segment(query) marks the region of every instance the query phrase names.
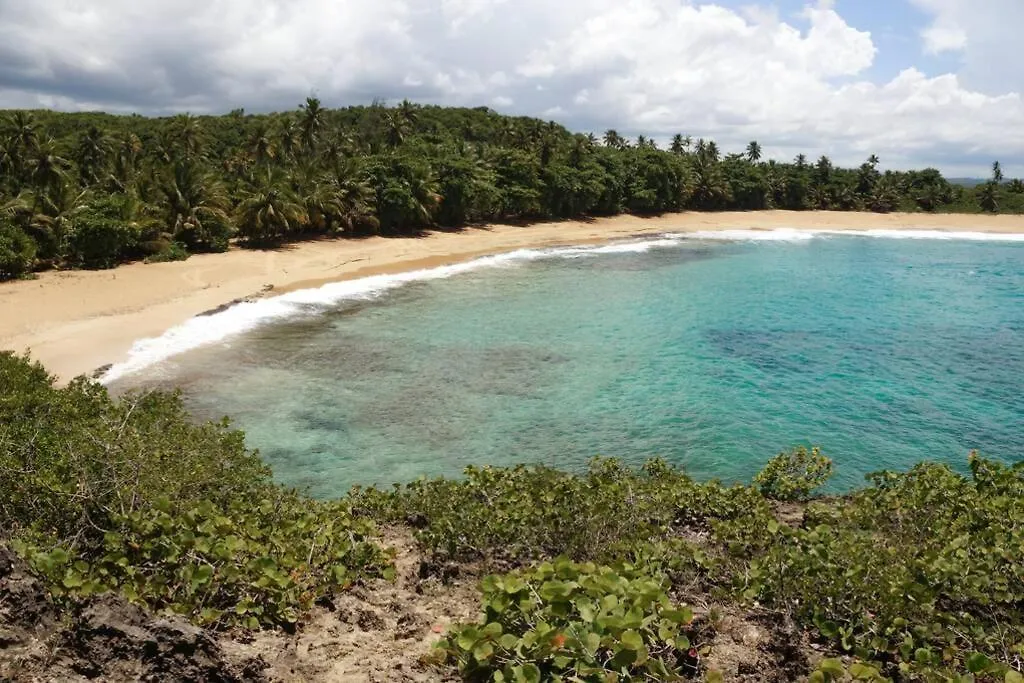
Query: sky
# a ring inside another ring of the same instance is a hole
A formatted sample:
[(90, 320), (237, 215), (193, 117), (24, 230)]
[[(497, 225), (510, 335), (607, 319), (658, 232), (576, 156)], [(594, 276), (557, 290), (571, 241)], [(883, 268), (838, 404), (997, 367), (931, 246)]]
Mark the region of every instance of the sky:
[(738, 151), (755, 138), (769, 157), (788, 159), (801, 152), (853, 165), (876, 153), (886, 168), (936, 166), (949, 175), (986, 176), (997, 158), (1009, 176), (1024, 176), (1024, 70), (1017, 65), (1017, 34), (1024, 23), (1024, 0), (623, 0), (103, 0), (0, 0), (0, 108), (38, 107), (150, 114), (226, 112), (240, 107), (254, 113), (294, 108), (312, 94), (330, 107), (407, 99), (423, 103), (490, 107), (500, 112), (556, 120), (573, 130), (647, 135), (665, 141), (674, 133), (715, 138), (725, 151)]

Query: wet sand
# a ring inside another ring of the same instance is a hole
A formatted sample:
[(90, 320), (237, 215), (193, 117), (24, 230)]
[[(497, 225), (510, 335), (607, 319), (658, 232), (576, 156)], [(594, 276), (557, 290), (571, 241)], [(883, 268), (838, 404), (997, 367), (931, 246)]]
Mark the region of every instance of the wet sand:
[(861, 230), (928, 230), (1024, 233), (1024, 216), (1001, 216), (762, 211), (746, 212), (669, 214), (652, 218), (622, 216), (584, 221), (539, 223), (527, 226), (494, 225), (453, 232), (432, 232), (423, 237), (320, 240), (293, 244), (272, 251), (233, 249), (223, 254), (196, 255), (183, 262), (126, 265), (112, 270), (48, 272), (33, 280), (0, 283), (0, 349), (27, 350), (63, 381), (125, 359), (136, 339), (156, 336), (190, 318), (240, 299), (272, 295), (345, 279), (446, 265), (480, 256), (525, 248), (588, 244), (652, 233), (738, 229)]

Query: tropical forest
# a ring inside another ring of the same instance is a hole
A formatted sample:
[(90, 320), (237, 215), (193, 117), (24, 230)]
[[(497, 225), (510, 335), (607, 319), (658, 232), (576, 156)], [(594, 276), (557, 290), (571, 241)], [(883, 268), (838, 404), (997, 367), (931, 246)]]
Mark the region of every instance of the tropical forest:
[(488, 108), (451, 108), (403, 103), (328, 109), (312, 96), (294, 112), (252, 115), (239, 109), (223, 116), (179, 115), (165, 118), (43, 111), (10, 111), (0, 115), (0, 279), (18, 278), (48, 268), (104, 268), (135, 260), (161, 261), (183, 259), (193, 253), (226, 250), (232, 243), (263, 248), (283, 241), (327, 236), (410, 235), (428, 229), (452, 229), (475, 224), (666, 212), (775, 209), (892, 212), (1024, 212), (1024, 182), (1004, 178), (999, 162), (993, 164), (991, 178), (972, 187), (949, 183), (938, 170), (883, 171), (875, 154), (855, 168), (839, 168), (826, 156), (782, 161), (764, 158), (758, 141), (728, 153), (711, 140), (679, 134), (660, 146), (649, 136), (629, 139), (610, 129), (602, 134), (572, 132), (557, 123), (500, 114)]

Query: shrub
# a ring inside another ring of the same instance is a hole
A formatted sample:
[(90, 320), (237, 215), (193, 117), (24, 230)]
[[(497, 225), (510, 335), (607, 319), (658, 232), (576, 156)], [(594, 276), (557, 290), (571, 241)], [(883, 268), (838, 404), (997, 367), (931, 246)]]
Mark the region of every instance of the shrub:
[(468, 467), (463, 480), (422, 480), (384, 492), (375, 488), (353, 490), (353, 506), (385, 523), (410, 521), (418, 527), (417, 538), (428, 551), (452, 560), (487, 560), (517, 564), (564, 555), (574, 560), (612, 561), (624, 558), (638, 541), (664, 538), (683, 528), (706, 526), (708, 520), (730, 518), (766, 508), (765, 501), (754, 491), (745, 487), (725, 488), (717, 484), (698, 484), (683, 473), (658, 460), (652, 460), (640, 471), (631, 470), (613, 459), (595, 459), (586, 474), (576, 475), (541, 466), (508, 468)]
[(625, 564), (615, 568), (573, 563), (562, 557), (529, 571), (486, 577), (481, 584), (484, 614), (478, 624), (456, 626), (438, 646), (468, 680), (518, 681), (581, 680), (673, 680), (696, 671), (697, 658), (685, 629), (694, 618), (691, 609), (674, 605), (666, 594), (666, 582)]
[(777, 528), (768, 544), (756, 546), (742, 582), (747, 598), (788, 611), (846, 651), (868, 660), (886, 660), (910, 667), (932, 667), (946, 674), (966, 668), (973, 672), (986, 657), (997, 669), (1024, 663), (1024, 574), (1024, 465), (1005, 466), (973, 456), (971, 461), (972, 477), (967, 478), (940, 464), (922, 464), (905, 474), (883, 472), (872, 476), (872, 486), (843, 500), (812, 504), (806, 512), (804, 529)]
[(123, 220), (119, 214), (120, 209), (112, 199), (86, 207), (75, 217), (68, 244), (68, 257), (74, 264), (88, 268), (111, 268), (130, 256), (139, 248), (140, 232), (138, 227)]
[(37, 249), (35, 242), (18, 227), (5, 220), (0, 219), (0, 280), (11, 279), (21, 277), (30, 272), (35, 262)]
[(179, 242), (160, 240), (154, 240), (144, 244), (142, 248), (150, 254), (145, 259), (145, 263), (157, 263), (187, 260), (191, 255), (185, 246)]
[(108, 590), (119, 590), (127, 599), (152, 609), (168, 609), (204, 625), (257, 627), (290, 626), (318, 599), (368, 576), (394, 576), (390, 561), (379, 546), (368, 540), (374, 529), (367, 521), (352, 518), (346, 505), (311, 502), (269, 486), (257, 499), (237, 499), (224, 506), (205, 500), (189, 505), (173, 504), (166, 498), (157, 501), (154, 507), (112, 517), (112, 531), (105, 533), (102, 548), (91, 556), (77, 555), (62, 547), (43, 549), (23, 542), (18, 548), (38, 573), (45, 578), (54, 597), (70, 599), (81, 598)]
[(764, 496), (778, 501), (799, 501), (808, 499), (812, 492), (824, 485), (832, 475), (832, 461), (821, 454), (819, 448), (815, 447), (810, 452), (804, 447), (799, 447), (788, 453), (783, 453), (770, 460), (766, 467), (754, 479)]
[(102, 540), (102, 529), (110, 529), (112, 517), (146, 509), (163, 497), (185, 505), (207, 498), (218, 505), (260, 490), (270, 482), (270, 472), (254, 452), (245, 449), (243, 433), (231, 430), (227, 422), (192, 424), (177, 393), (156, 392), (133, 394), (114, 400), (99, 383), (80, 377), (61, 389), (39, 364), (5, 351), (0, 357), (0, 469), (0, 527), (13, 531), (32, 531), (58, 543), (71, 542), (75, 545), (98, 545)]
[(14, 545), (59, 599), (72, 600), (115, 589), (130, 599), (154, 609), (170, 609), (203, 624), (255, 626), (291, 625), (316, 599), (366, 576), (389, 575), (388, 558), (368, 537), (374, 532), (371, 522), (353, 517), (348, 504), (309, 501), (274, 485), (256, 453), (246, 450), (241, 432), (230, 430), (227, 422), (200, 424), (190, 422), (177, 394), (154, 392), (112, 399), (101, 385), (81, 377), (61, 389), (38, 363), (0, 351), (0, 494), (0, 528), (14, 537)]

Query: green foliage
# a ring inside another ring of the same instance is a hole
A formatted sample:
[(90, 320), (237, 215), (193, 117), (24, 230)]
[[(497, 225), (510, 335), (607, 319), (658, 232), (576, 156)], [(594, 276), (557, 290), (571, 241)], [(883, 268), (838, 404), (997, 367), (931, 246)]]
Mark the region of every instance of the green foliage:
[(138, 226), (124, 221), (121, 214), (121, 209), (116, 198), (109, 197), (84, 206), (73, 218), (73, 228), (68, 240), (67, 256), (74, 264), (88, 268), (111, 268), (137, 252), (141, 235)]
[[(723, 153), (714, 142), (677, 135), (666, 152), (642, 135), (633, 142), (610, 130), (602, 137), (572, 133), (558, 124), (501, 115), (484, 107), (469, 109), (403, 104), (327, 110), (314, 97), (294, 111), (252, 116), (239, 110), (223, 116), (151, 118), (90, 113), (10, 112), (0, 122), (0, 209), (36, 244), (35, 254), (16, 248), (18, 269), (63, 266), (106, 267), (138, 256), (134, 248), (165, 235), (191, 252), (225, 251), (236, 234), (250, 247), (319, 235), (412, 234), (430, 227), (454, 227), (481, 221), (509, 221), (687, 210), (810, 209), (892, 211), (1024, 212), (1024, 184), (994, 174), (991, 182), (969, 189), (951, 185), (937, 169), (880, 172), (874, 154), (857, 168), (838, 168), (825, 156), (811, 166), (802, 154), (790, 163), (762, 159), (761, 145), (752, 140), (741, 153)], [(115, 226), (107, 213), (95, 211), (96, 198), (123, 206)]]
[(22, 277), (31, 271), (34, 264), (37, 250), (36, 243), (20, 228), (9, 221), (0, 218), (0, 280)]
[(496, 562), (520, 563), (563, 555), (575, 560), (608, 560), (626, 557), (641, 539), (652, 541), (672, 535), (679, 528), (707, 525), (711, 520), (728, 519), (768, 508), (764, 500), (753, 490), (743, 487), (726, 488), (715, 483), (700, 484), (659, 460), (652, 460), (640, 471), (634, 471), (613, 460), (596, 459), (585, 474), (575, 475), (541, 466), (504, 469), (467, 467), (464, 480), (422, 480), (387, 491), (355, 488), (352, 497), (354, 507), (386, 523), (411, 521), (418, 527), (417, 538), (427, 550), (442, 557), (457, 560), (487, 559)]
[(881, 473), (872, 477), (873, 485), (841, 501), (811, 504), (802, 529), (777, 528), (769, 545), (745, 544), (750, 561), (739, 583), (746, 596), (791, 611), (844, 650), (868, 659), (884, 658), (912, 668), (930, 667), (940, 672), (975, 667), (985, 657), (1000, 671), (1024, 658), (1024, 576), (1019, 572), (1024, 563), (1024, 465), (1004, 466), (972, 455), (970, 479), (936, 464), (920, 465), (906, 474)]
[(532, 568), (488, 578), (482, 583), (484, 616), (480, 624), (457, 627), (443, 645), (443, 655), (472, 680), (602, 679), (599, 675), (664, 681), (698, 673), (696, 658), (689, 648), (688, 613), (672, 603), (694, 594), (756, 605), (795, 622), (845, 662), (827, 657), (810, 680), (998, 680), (1019, 683), (1024, 643), (1024, 465), (1005, 465), (971, 454), (968, 475), (938, 464), (922, 464), (903, 474), (877, 472), (860, 491), (795, 506), (803, 518), (776, 518), (771, 499), (804, 500), (829, 477), (832, 464), (816, 450), (799, 449), (775, 458), (753, 487), (696, 482), (658, 459), (637, 470), (600, 458), (578, 475), (544, 467), (468, 468), (463, 480), (422, 480), (388, 490), (356, 489), (343, 502), (314, 502), (273, 485), (267, 469), (227, 423), (192, 424), (176, 394), (155, 392), (112, 399), (101, 385), (81, 378), (60, 388), (39, 364), (4, 351), (0, 355), (0, 526), (59, 600), (72, 601), (112, 589), (149, 608), (167, 610), (216, 627), (291, 627), (315, 601), (369, 577), (392, 575), (388, 557), (372, 540), (374, 522), (412, 526), (426, 555), (425, 569), (461, 562)]
[(271, 484), (268, 469), (245, 446), (242, 433), (230, 430), (227, 423), (192, 424), (177, 394), (155, 392), (112, 399), (101, 385), (81, 377), (61, 389), (39, 364), (3, 351), (0, 358), (0, 525), (59, 599), (76, 599), (114, 589), (137, 603), (186, 615), (198, 623), (258, 627), (292, 624), (317, 599), (363, 578), (390, 574), (389, 559), (369, 538), (373, 525), (352, 515), (348, 504), (313, 502)]
[(765, 497), (781, 501), (799, 501), (806, 500), (816, 490), (825, 484), (831, 476), (833, 467), (831, 460), (820, 453), (820, 449), (816, 447), (809, 451), (804, 447), (799, 447), (788, 453), (782, 453), (772, 459), (754, 480)]
[(696, 672), (696, 651), (692, 649), (687, 628), (694, 618), (691, 609), (673, 604), (667, 594), (667, 582), (628, 565), (612, 567), (573, 563), (561, 557), (528, 571), (486, 577), (481, 584), (484, 613), (478, 624), (455, 626), (439, 646), (467, 679), (500, 681), (643, 680), (681, 680), (688, 674)]
[(269, 471), (255, 454), (245, 449), (243, 433), (230, 430), (226, 422), (196, 425), (190, 422), (178, 395), (159, 392), (129, 395), (114, 401), (103, 386), (82, 377), (60, 388), (41, 366), (8, 352), (0, 352), (0, 455), (0, 528), (35, 532), (58, 542), (73, 541), (78, 545), (101, 542), (102, 529), (109, 529), (111, 516), (128, 514), (151, 506), (165, 496), (182, 504), (205, 499), (223, 503), (269, 484)]
[(144, 251), (148, 251), (151, 253), (144, 259), (148, 263), (155, 263), (179, 261), (187, 260), (191, 255), (185, 246), (178, 242), (162, 240), (153, 240), (142, 245)]
[(76, 554), (62, 546), (44, 550), (23, 542), (19, 548), (36, 571), (47, 580), (52, 596), (68, 599), (82, 598), (108, 590), (117, 590), (128, 599), (151, 609), (166, 609), (203, 625), (257, 627), (292, 626), (303, 612), (324, 595), (348, 588), (352, 583), (369, 576), (393, 575), (388, 559), (379, 546), (367, 540), (374, 528), (366, 521), (353, 518), (344, 504), (312, 502), (268, 487), (261, 497), (233, 500), (225, 506), (205, 500), (186, 506), (159, 499), (153, 507), (111, 517), (112, 528), (94, 552)]

